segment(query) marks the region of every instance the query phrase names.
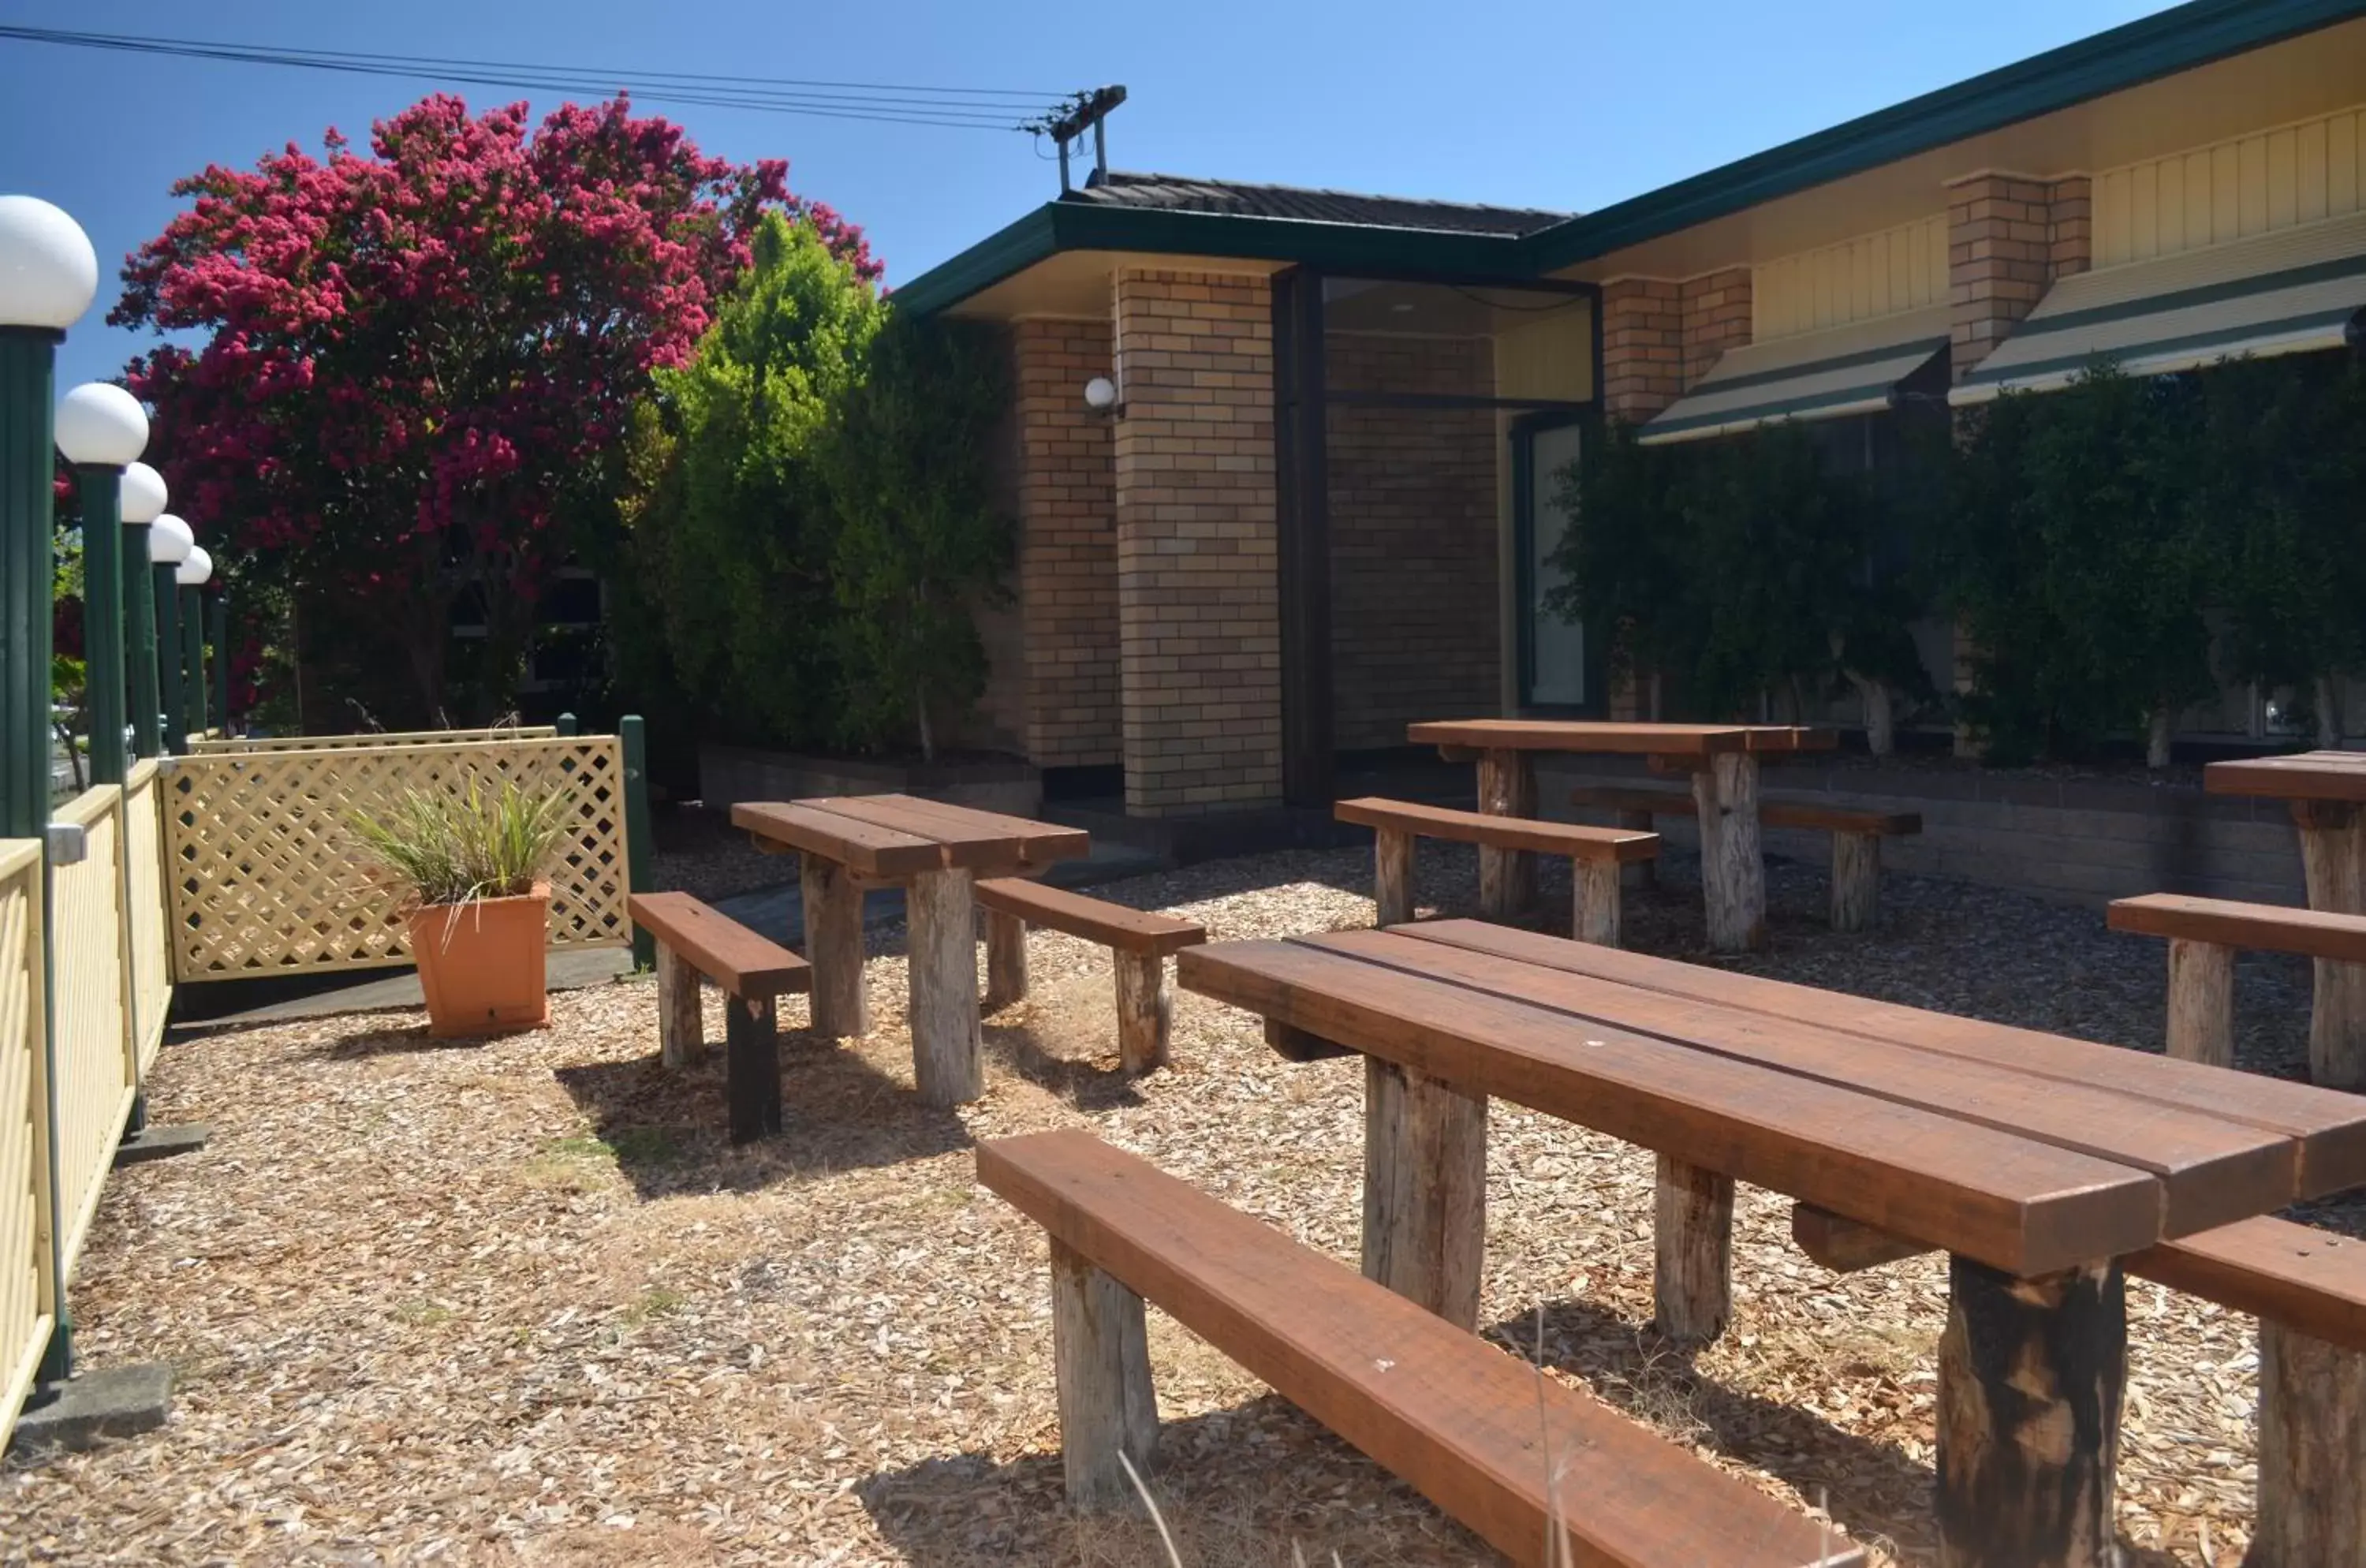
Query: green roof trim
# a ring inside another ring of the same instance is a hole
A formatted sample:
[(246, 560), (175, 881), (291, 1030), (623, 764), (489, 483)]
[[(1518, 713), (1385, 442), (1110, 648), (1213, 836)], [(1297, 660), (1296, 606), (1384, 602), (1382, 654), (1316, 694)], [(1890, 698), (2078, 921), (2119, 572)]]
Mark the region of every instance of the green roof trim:
[(2180, 6), (1516, 239), (1503, 236), (1053, 201), (894, 290), (901, 307), (925, 314), (946, 309), (1059, 252), (1097, 250), (1282, 261), (1344, 272), (1416, 273), (1512, 283), (1531, 281), (1572, 265), (1938, 148), (2366, 15), (2366, 0), (2191, 0)]
[(2190, 3), (2040, 54), (1570, 220), (1527, 238), (1538, 271), (1549, 272), (1808, 189), (2366, 14), (2366, 0), (2193, 0)]

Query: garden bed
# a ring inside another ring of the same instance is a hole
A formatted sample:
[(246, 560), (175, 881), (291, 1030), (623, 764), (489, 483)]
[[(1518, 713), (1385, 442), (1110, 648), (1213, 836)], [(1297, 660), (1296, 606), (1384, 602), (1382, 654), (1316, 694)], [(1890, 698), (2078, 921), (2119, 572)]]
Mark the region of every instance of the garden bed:
[[(929, 1111), (910, 1095), (898, 932), (869, 977), (879, 1033), (843, 1050), (789, 1036), (783, 1136), (737, 1151), (725, 1143), (719, 1063), (674, 1077), (657, 1069), (654, 988), (634, 982), (553, 998), (554, 1028), (476, 1047), (429, 1041), (416, 1012), (351, 1016), (198, 1037), (170, 1044), (151, 1090), (153, 1118), (216, 1125), (205, 1153), (116, 1175), (77, 1289), (80, 1347), (90, 1366), (163, 1359), (179, 1369), (174, 1421), (160, 1434), (0, 1476), (0, 1556), (79, 1561), (446, 1561), (545, 1563), (1146, 1564), (1158, 1555), (1144, 1525), (1075, 1519), (1062, 1508), (1042, 1233), (972, 1184), (974, 1140), (1080, 1122), (1343, 1259), (1355, 1257), (1363, 1112), (1356, 1064), (1283, 1065), (1245, 1016), (1178, 996), (1173, 1070), (1133, 1084), (1116, 1075), (1105, 952), (1048, 933), (1033, 938), (1034, 1000), (987, 1021), (988, 1096), (955, 1113)], [(1546, 1363), (1726, 1466), (1918, 1563), (1929, 1562), (1933, 1357), (1945, 1303), (1944, 1267), (1931, 1258), (1835, 1278), (1790, 1246), (1783, 1201), (1745, 1189), (1738, 1212), (1734, 1326), (1690, 1364), (1651, 1333), (1651, 1159), (1612, 1140), (1504, 1105), (1492, 1112), (1485, 1324), (1526, 1348), (1542, 1308)], [(1750, 970), (2093, 1038), (2152, 1044), (2163, 1029), (2160, 945), (2107, 933), (2094, 913), (1959, 884), (1893, 876), (1882, 932), (1839, 938), (1823, 930), (1820, 874), (1779, 864), (1772, 879), (1774, 948)], [(1341, 1560), (1348, 1568), (1469, 1563), (1484, 1556), (1470, 1537), (1154, 1312), (1150, 1334), (1167, 1437), (1155, 1483), (1192, 1568)], [(2134, 1564), (2233, 1564), (2246, 1539), (2252, 1490), (2253, 1346), (2248, 1317), (2134, 1282), (2121, 1514)], [(1369, 856), (1340, 851), (1209, 863), (1100, 891), (1204, 919), (1219, 941), (1369, 923)], [(2247, 957), (2241, 967), (2242, 1063), (2292, 1074), (2304, 1055), (2306, 966)], [(1629, 893), (1630, 944), (1697, 957), (1698, 891), (1679, 860), (1660, 892)], [(1458, 908), (1472, 895), (1469, 853), (1425, 846), (1422, 886)]]

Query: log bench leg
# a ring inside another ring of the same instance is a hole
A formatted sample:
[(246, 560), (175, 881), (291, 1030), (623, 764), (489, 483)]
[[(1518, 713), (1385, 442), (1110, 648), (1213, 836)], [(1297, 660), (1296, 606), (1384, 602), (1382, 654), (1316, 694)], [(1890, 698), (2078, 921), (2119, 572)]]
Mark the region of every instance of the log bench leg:
[(1135, 1076), (1155, 1070), (1167, 1063), (1172, 1001), (1165, 984), (1165, 960), (1157, 953), (1136, 953), (1121, 951), (1113, 953), (1121, 1062), (1123, 1072)]
[(1055, 1237), (1050, 1243), (1056, 1394), (1066, 1492), (1070, 1504), (1081, 1511), (1122, 1506), (1135, 1495), (1118, 1457), (1121, 1453), (1140, 1470), (1147, 1465), (1157, 1443), (1158, 1417), (1147, 1354), (1144, 1299)]
[(2112, 1568), (2118, 1562), (2113, 1490), (2126, 1344), (2124, 1276), (2117, 1263), (2091, 1265), (2034, 1279), (2018, 1279), (1956, 1255), (1951, 1258), (1951, 1314), (1940, 1347), (1937, 1400), (1937, 1513), (1941, 1534), (1940, 1568)]
[(1614, 861), (1578, 859), (1573, 861), (1573, 934), (1576, 940), (1613, 947), (1620, 946), (1621, 928), (1620, 865)]
[[(1657, 859), (1648, 859), (1625, 864), (1621, 869), (1622, 885), (1628, 887), (1644, 888), (1657, 886)], [(1616, 814), (1617, 826), (1624, 829), (1646, 832), (1651, 831), (1654, 819), (1653, 814), (1647, 810), (1620, 809)]]
[(2233, 1066), (2235, 948), (2186, 939), (2171, 938), (2168, 945), (2169, 987), (2168, 991), (2167, 1052), (2171, 1057), (2219, 1066)]
[(1020, 917), (996, 908), (986, 911), (987, 976), (985, 1006), (989, 1012), (1000, 1010), (1026, 998), (1029, 988), (1025, 922)]
[[(2291, 807), (2299, 832), (2309, 908), (2340, 913), (2366, 913), (2366, 808), (2346, 802), (2294, 801)], [(2311, 1080), (2319, 1086), (2366, 1091), (2366, 965), (2320, 959), (2315, 961), (2310, 1049)]]
[(1412, 920), (1414, 913), (1414, 836), (1407, 831), (1380, 827), (1375, 830), (1375, 882), (1376, 925), (1382, 928)]
[(1730, 1320), (1730, 1250), (1734, 1186), (1731, 1178), (1682, 1162), (1663, 1154), (1659, 1156), (1655, 1200), (1655, 1324), (1662, 1334), (1673, 1340), (1699, 1344), (1714, 1340)]
[(678, 1069), (703, 1057), (704, 1047), (702, 1013), (701, 976), (696, 967), (660, 940), (654, 944), (661, 1066)]
[[(1482, 752), (1478, 765), (1478, 809), (1485, 815), (1531, 818), (1535, 814), (1535, 784), (1531, 753), (1520, 750), (1493, 750)], [(1490, 919), (1505, 920), (1533, 906), (1535, 894), (1533, 853), (1482, 845), (1478, 848), (1480, 897), (1482, 913)]]
[(1764, 873), (1758, 813), (1759, 760), (1745, 752), (1724, 752), (1708, 758), (1708, 767), (1692, 775), (1700, 841), (1708, 947), (1717, 952), (1756, 951), (1765, 942)]
[(805, 954), (811, 967), (810, 1019), (813, 1032), (826, 1038), (861, 1037), (870, 1031), (863, 978), (862, 888), (845, 867), (808, 854), (801, 855), (801, 894)]
[(1877, 921), (1881, 846), (1878, 835), (1837, 831), (1832, 834), (1831, 926), (1835, 932), (1861, 932), (1872, 929)]
[(2360, 1485), (2360, 1455), (2366, 1455), (2366, 1356), (2263, 1320), (2259, 1326), (2259, 1376), (2257, 1525), (2245, 1568), (2311, 1568), (2317, 1564), (2366, 1562), (2366, 1486)]
[(1362, 1262), (1363, 1274), (1462, 1328), (1475, 1330), (1484, 1250), (1486, 1098), (1470, 1096), (1413, 1069), (1368, 1056)]
[(778, 1134), (783, 1123), (779, 1044), (774, 998), (727, 996), (727, 1086), (730, 1141), (737, 1145)]
[(942, 1108), (977, 1100), (984, 1092), (974, 902), (975, 876), (967, 868), (952, 868), (916, 874), (907, 889), (909, 1015), (917, 1089), (925, 1103)]

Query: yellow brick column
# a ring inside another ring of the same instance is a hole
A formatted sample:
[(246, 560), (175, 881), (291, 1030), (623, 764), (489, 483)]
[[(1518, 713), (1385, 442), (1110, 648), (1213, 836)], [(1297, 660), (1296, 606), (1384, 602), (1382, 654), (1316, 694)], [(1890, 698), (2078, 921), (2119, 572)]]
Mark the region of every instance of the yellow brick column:
[(1281, 733), (1270, 291), (1265, 277), (1121, 268), (1114, 280), (1115, 351), (1125, 412), (1115, 429), (1115, 493), (1123, 748), (1128, 811), (1148, 817), (1279, 804)]

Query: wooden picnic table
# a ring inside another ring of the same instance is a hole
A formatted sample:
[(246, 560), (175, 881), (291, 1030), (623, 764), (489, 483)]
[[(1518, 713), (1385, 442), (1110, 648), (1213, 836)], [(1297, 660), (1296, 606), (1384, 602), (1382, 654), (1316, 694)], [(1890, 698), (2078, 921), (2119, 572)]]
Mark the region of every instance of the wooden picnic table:
[(799, 853), (806, 957), (812, 967), (811, 1023), (817, 1033), (845, 1038), (868, 1032), (863, 975), (863, 891), (878, 885), (904, 886), (908, 927), (909, 1015), (917, 1087), (924, 1101), (943, 1107), (979, 1098), (984, 1088), (976, 976), (975, 886), (977, 877), (1037, 874), (1053, 863), (1088, 854), (1088, 836), (1082, 829), (893, 794), (742, 803), (732, 807), (732, 821), (770, 850)]
[[(1830, 749), (1837, 743), (1834, 730), (1795, 726), (1680, 724), (1509, 719), (1414, 722), (1407, 731), (1411, 743), (1436, 745), (1447, 761), (1476, 760), (1478, 766), (1478, 810), (1490, 815), (1536, 816), (1535, 755), (1539, 752), (1645, 755), (1662, 771), (1689, 773), (1696, 807), (1708, 942), (1713, 950), (1737, 953), (1763, 945), (1765, 897), (1758, 813), (1759, 757)], [(1491, 916), (1501, 918), (1528, 907), (1534, 899), (1533, 857), (1525, 852), (1482, 846), (1479, 852), (1481, 904)]]
[(1177, 962), (1182, 986), (1264, 1016), (1275, 1049), (1295, 1059), (1350, 1052), (1367, 1059), (1364, 1272), (1466, 1325), (1476, 1319), (1484, 1229), (1486, 1100), (1498, 1097), (1651, 1149), (1660, 1158), (1656, 1246), (1660, 1325), (1673, 1337), (1702, 1339), (1721, 1331), (1729, 1309), (1729, 1247), (1736, 1180), (1788, 1194), (1805, 1215), (1950, 1253), (1951, 1311), (1938, 1359), (1938, 1506), (1944, 1561), (1957, 1568), (2025, 1568), (2112, 1562), (2112, 1477), (2125, 1346), (2124, 1256), (2366, 1181), (2366, 1101), (2307, 1086), (1733, 974), (1478, 921), (1441, 921), (1190, 949)]
[[(2298, 831), (2309, 908), (2331, 913), (2366, 914), (2366, 751), (2317, 750), (2307, 753), (2210, 763), (2203, 770), (2206, 792), (2286, 799)], [(2318, 958), (2315, 963), (2310, 1054), (2312, 1077), (2318, 1085), (2366, 1091), (2366, 965)]]

